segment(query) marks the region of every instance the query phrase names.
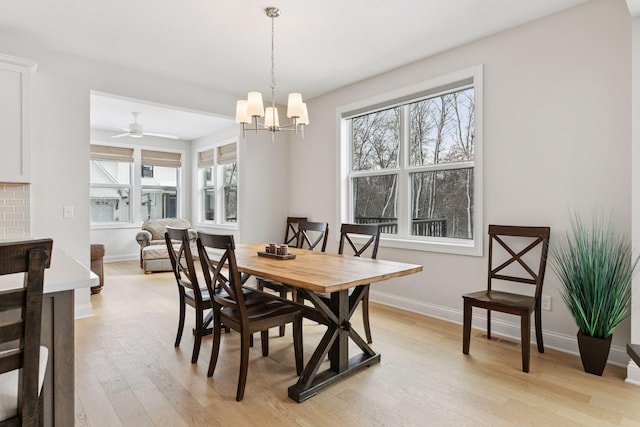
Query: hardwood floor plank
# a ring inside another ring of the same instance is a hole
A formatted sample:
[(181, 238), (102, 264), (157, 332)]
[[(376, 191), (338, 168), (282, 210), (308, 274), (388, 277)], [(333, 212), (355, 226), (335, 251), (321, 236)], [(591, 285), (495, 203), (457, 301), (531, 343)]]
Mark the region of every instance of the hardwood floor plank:
[[(381, 362), (333, 385), (300, 405), (287, 397), (287, 388), (297, 381), (290, 328), (285, 337), (279, 338), (275, 329), (270, 335), (270, 356), (261, 357), (259, 336), (252, 350), (245, 397), (242, 402), (235, 402), (239, 363), (239, 334), (223, 334), (218, 366), (212, 379), (206, 377), (211, 347), (211, 337), (204, 337), (198, 364), (190, 364), (194, 315), (188, 306), (182, 343), (177, 349), (173, 347), (177, 325), (177, 290), (171, 273), (143, 274), (136, 261), (105, 264), (105, 286), (100, 294), (93, 295), (94, 317), (76, 321), (76, 425), (81, 426), (221, 426), (234, 425), (287, 426), (411, 426), (527, 426), (621, 426), (640, 425), (640, 388), (624, 383), (625, 369), (608, 365), (602, 378), (583, 373), (579, 357), (548, 349), (541, 355), (532, 346), (530, 374), (521, 373), (520, 343), (500, 338), (486, 340), (480, 331), (473, 330), (469, 356), (462, 355), (462, 326), (371, 303), (370, 311), (375, 350), (382, 354)], [(304, 348), (307, 361), (326, 328), (314, 322), (304, 321)], [(361, 315), (355, 314), (353, 327), (362, 332)]]

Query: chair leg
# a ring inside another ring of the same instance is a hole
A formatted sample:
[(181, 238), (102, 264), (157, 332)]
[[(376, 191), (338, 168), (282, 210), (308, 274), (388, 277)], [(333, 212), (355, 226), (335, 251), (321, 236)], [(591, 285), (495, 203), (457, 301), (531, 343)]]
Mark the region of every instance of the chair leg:
[(539, 353), (544, 353), (543, 334), (542, 336), (541, 308), (536, 306), (535, 315), (536, 338), (536, 340)]
[(527, 373), (529, 372), (530, 352), (530, 313), (526, 312), (521, 315), (521, 335), (522, 357), (522, 370)]
[(363, 318), (363, 322), (367, 343), (371, 344), (372, 340), (370, 324), (369, 317), (369, 286), (367, 286), (361, 305), (362, 309)]
[(246, 382), (247, 378), (247, 374), (249, 361), (249, 336), (252, 334), (245, 333), (241, 333), (241, 359), (240, 368), (236, 398), (236, 401), (240, 401), (243, 399)]
[(487, 339), (490, 340), (491, 338), (491, 310), (487, 309), (487, 316), (486, 314), (487, 320)]
[(264, 357), (268, 356), (269, 352), (269, 332), (268, 330), (260, 331), (261, 337), (262, 353), (263, 357)]
[(180, 294), (180, 298), (179, 305), (180, 303), (179, 314), (179, 320), (177, 333), (176, 338), (174, 345), (176, 347), (178, 347), (181, 341), (181, 338), (183, 333), (185, 318), (185, 308), (184, 295)]
[(194, 333), (194, 342), (192, 354), (191, 363), (197, 363), (198, 358), (201, 345), (202, 337), (204, 333), (203, 318), (202, 311), (195, 309), (196, 313)]
[(303, 348), (302, 325), (302, 315), (300, 314), (296, 316), (296, 317), (293, 323), (293, 327), (294, 347), (295, 355), (296, 369), (297, 375), (301, 375), (303, 370)]
[(472, 306), (470, 302), (466, 299), (464, 299), (463, 322), (463, 354), (469, 354), (470, 339), (472, 318)]
[[(279, 296), (286, 299), (287, 293), (287, 288), (283, 285), (282, 285), (279, 291)], [(281, 337), (285, 335), (285, 325), (281, 325), (279, 328), (279, 336)]]
[(220, 347), (221, 337), (221, 328), (222, 326), (220, 322), (219, 314), (214, 313), (213, 327), (213, 344), (207, 376), (210, 377), (213, 375), (217, 362)]

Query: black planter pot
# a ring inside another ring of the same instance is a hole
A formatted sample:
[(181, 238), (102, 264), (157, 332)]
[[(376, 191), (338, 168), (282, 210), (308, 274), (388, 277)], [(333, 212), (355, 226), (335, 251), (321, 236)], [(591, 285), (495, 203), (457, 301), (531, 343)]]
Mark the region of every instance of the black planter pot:
[(578, 332), (577, 337), (581, 359), (585, 372), (601, 376), (605, 368), (611, 344), (612, 336), (611, 334), (608, 338), (600, 338), (584, 335), (580, 332)]

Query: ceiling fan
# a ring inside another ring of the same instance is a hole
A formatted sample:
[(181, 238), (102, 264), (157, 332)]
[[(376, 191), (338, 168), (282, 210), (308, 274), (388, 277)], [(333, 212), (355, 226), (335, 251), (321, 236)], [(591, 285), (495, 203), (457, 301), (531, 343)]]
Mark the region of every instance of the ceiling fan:
[(134, 122), (129, 124), (129, 128), (120, 127), (119, 128), (127, 132), (117, 135), (111, 137), (116, 138), (127, 136), (136, 138), (140, 138), (146, 135), (150, 136), (154, 136), (172, 139), (180, 139), (175, 135), (162, 134), (146, 132), (143, 131), (143, 126), (137, 122), (138, 116), (142, 113), (136, 112), (131, 112), (134, 117)]

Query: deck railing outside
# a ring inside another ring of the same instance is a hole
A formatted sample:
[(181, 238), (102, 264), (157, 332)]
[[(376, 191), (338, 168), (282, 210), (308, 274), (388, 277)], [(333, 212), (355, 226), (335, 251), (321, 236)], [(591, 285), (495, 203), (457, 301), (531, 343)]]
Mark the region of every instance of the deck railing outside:
[[(414, 218), (412, 221), (412, 235), (420, 236), (441, 237), (446, 237), (447, 233), (446, 226), (446, 219), (442, 218), (436, 218), (424, 219)], [(398, 223), (397, 218), (365, 217), (355, 217), (355, 223), (360, 224), (375, 224), (379, 225), (381, 233), (392, 234), (396, 234), (398, 231)]]

